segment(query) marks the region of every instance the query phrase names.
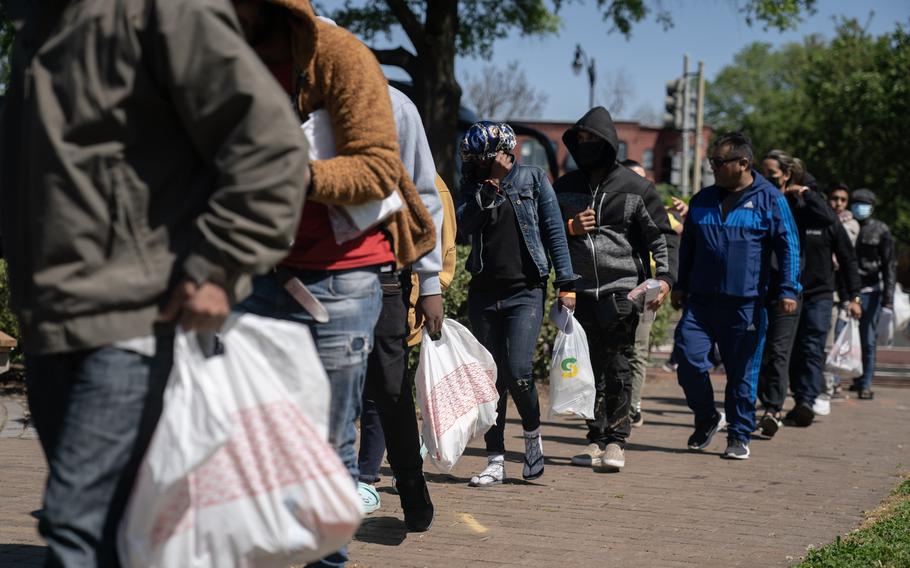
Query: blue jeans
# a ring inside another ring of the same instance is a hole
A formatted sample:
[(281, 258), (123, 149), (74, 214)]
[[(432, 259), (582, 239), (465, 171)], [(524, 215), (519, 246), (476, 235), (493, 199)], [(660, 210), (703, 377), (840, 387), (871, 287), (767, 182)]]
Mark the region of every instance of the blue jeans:
[(854, 379), (854, 384), (863, 389), (871, 389), (875, 367), (877, 334), (878, 323), (881, 312), (881, 303), (882, 295), (880, 290), (871, 292), (861, 293), (862, 316), (860, 320), (860, 336), (862, 349), (863, 373), (859, 378)]
[(517, 408), (525, 431), (535, 431), (540, 425), (540, 407), (532, 370), (533, 356), (540, 332), (544, 310), (545, 292), (541, 287), (508, 293), (470, 289), (468, 299), (468, 310), (472, 331), (477, 339), (492, 354), (497, 366), (497, 389), (499, 393), (496, 422), (484, 436), (488, 454), (505, 454), (504, 432), (507, 404), (506, 391), (510, 393)]
[[(324, 324), (316, 323), (311, 316), (284, 288), (272, 273), (254, 278), (252, 295), (235, 308), (239, 311), (306, 324), (311, 331), (322, 363), (329, 378), (331, 397), (329, 424), (329, 442), (356, 481), (359, 473), (355, 443), (357, 434), (356, 422), (361, 412), (361, 400), (368, 356), (373, 346), (373, 332), (381, 308), (381, 291), (376, 269), (364, 269), (332, 272), (288, 271), (300, 279), (329, 312), (330, 321)], [(348, 559), (345, 548), (310, 566), (343, 566)]]
[(803, 298), (803, 300), (796, 337), (790, 362), (790, 387), (797, 405), (802, 404), (813, 405), (818, 396), (825, 388), (823, 374), (825, 355), (825, 342), (830, 325), (833, 300), (831, 294)]
[(163, 392), (172, 366), (173, 334), (164, 334), (157, 337), (156, 354), (150, 357), (111, 346), (71, 353), (26, 356), (29, 407), (49, 468), (39, 529), (49, 548), (45, 563), (47, 567), (119, 566), (116, 551), (116, 535), (139, 465), (161, 413)]
[(768, 318), (762, 299), (746, 299), (690, 296), (675, 332), (675, 353), (678, 364), (678, 382), (683, 388), (688, 405), (694, 412), (696, 426), (703, 426), (717, 417), (709, 371), (714, 365), (709, 356), (716, 342), (727, 376), (725, 395), (725, 408), (728, 425), (728, 438), (748, 443), (755, 428), (755, 403), (758, 379), (768, 322)]

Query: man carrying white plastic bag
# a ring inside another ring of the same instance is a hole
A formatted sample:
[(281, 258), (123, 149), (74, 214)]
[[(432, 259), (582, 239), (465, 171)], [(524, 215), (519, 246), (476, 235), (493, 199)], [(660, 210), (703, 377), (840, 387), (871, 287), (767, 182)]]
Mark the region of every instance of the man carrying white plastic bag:
[(142, 465), (119, 535), (119, 552), (124, 566), (148, 567), (193, 566), (197, 567), (276, 566), (319, 559), (350, 541), (361, 520), (361, 505), (347, 470), (328, 443), (329, 385), (307, 326), (245, 314), (227, 322), (223, 335), (224, 355), (205, 358), (194, 335), (179, 331), (175, 343), (175, 363), (164, 398), (164, 412)]
[(442, 472), (450, 472), (471, 440), (487, 431), (495, 423), (497, 415), (496, 408), (499, 397), (496, 387), (497, 368), (492, 356), (464, 326), (451, 319), (445, 319), (442, 325), (441, 338), (434, 342), (425, 329), (415, 381), (417, 400), (423, 421), (423, 438), (431, 460)]
[(553, 352), (549, 382), (550, 408), (549, 415), (551, 419), (557, 415), (573, 415), (590, 420), (594, 420), (594, 408), (596, 396), (595, 377), (591, 366), (589, 348), (584, 330), (568, 309), (554, 304), (551, 314), (551, 319), (558, 329)]

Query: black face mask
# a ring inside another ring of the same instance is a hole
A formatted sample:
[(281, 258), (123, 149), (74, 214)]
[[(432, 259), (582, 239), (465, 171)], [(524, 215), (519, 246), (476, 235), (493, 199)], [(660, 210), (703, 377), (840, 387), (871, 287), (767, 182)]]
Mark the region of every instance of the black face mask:
[(597, 141), (581, 142), (577, 144), (573, 156), (578, 166), (582, 168), (589, 169), (608, 164), (604, 163), (606, 155), (607, 143), (602, 139)]
[(781, 180), (779, 177), (767, 177), (768, 181), (778, 189), (781, 189), (782, 185)]
[(474, 181), (478, 181), (486, 179), (490, 173), (490, 165), (482, 162), (474, 161), (463, 161), (461, 169), (462, 177), (467, 180)]

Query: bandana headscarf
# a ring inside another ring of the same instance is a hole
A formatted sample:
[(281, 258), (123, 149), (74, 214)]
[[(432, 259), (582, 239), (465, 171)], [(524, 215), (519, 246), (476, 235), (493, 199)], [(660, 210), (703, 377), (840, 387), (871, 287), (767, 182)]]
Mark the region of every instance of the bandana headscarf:
[(514, 131), (508, 124), (488, 121), (482, 121), (474, 124), (468, 129), (461, 142), (461, 155), (463, 160), (470, 158), (484, 160), (492, 158), (500, 151), (509, 153), (516, 147), (516, 137)]

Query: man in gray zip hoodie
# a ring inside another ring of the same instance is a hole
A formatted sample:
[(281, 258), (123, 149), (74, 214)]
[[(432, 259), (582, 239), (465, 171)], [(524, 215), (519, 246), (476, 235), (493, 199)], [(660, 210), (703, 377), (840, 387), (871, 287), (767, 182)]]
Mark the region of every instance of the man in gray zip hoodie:
[[(624, 465), (624, 445), (631, 429), (629, 416), (632, 382), (629, 358), (633, 356), (635, 333), (639, 318), (638, 310), (626, 295), (647, 278), (657, 278), (661, 284), (660, 296), (650, 307), (654, 309), (660, 306), (675, 281), (678, 237), (671, 227), (664, 207), (652, 183), (616, 162), (619, 141), (611, 116), (604, 107), (594, 107), (563, 135), (563, 140), (580, 169), (562, 176), (554, 186), (566, 225), (572, 264), (580, 278), (576, 283), (576, 316), (587, 336), (597, 391), (594, 420), (588, 421), (588, 445), (582, 453), (571, 458), (574, 465), (592, 466), (599, 471), (619, 471)], [(657, 274), (650, 274), (650, 255), (654, 258)]]
[(6, 6), (18, 29), (13, 48), (11, 81), (0, 124), (0, 213), (14, 309), (21, 320), (26, 358), (29, 405), (50, 470), (38, 529), (49, 545), (46, 566), (116, 566), (115, 534), (138, 467), (161, 410), (161, 399), (171, 366), (174, 321), (189, 330), (218, 330), (232, 303), (249, 293), (250, 274), (267, 270), (286, 254), (295, 230), (308, 180), (306, 143), (285, 97), (243, 38), (228, 0), (100, 0), (80, 2), (8, 2)]

